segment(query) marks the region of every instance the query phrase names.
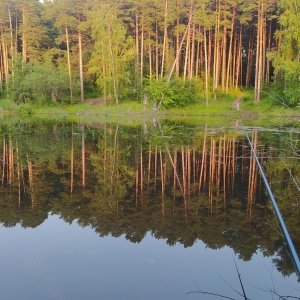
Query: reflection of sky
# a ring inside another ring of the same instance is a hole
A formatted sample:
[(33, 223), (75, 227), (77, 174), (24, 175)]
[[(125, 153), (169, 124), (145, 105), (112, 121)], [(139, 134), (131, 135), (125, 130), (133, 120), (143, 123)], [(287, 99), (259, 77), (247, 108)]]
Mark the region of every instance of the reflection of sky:
[[(10, 300), (27, 299), (33, 300), (60, 299), (172, 299), (221, 299), (216, 297), (200, 294), (185, 294), (197, 290), (197, 286), (205, 291), (213, 292), (237, 299), (242, 299), (222, 280), (221, 276), (234, 288), (241, 291), (234, 263), (232, 250), (228, 248), (217, 250), (206, 249), (202, 242), (195, 243), (193, 247), (185, 249), (181, 244), (170, 248), (163, 240), (156, 240), (149, 233), (140, 244), (134, 244), (128, 241), (124, 237), (118, 238), (107, 237), (101, 238), (90, 228), (82, 228), (75, 224), (70, 225), (61, 220), (56, 216), (50, 216), (42, 225), (35, 229), (24, 229), (19, 226), (12, 228), (0, 228), (1, 243), (0, 252), (0, 299)], [(249, 264), (236, 259), (239, 270), (244, 280), (260, 288), (273, 288), (273, 282), (278, 294), (299, 296), (300, 289), (295, 276), (284, 278), (272, 267), (270, 258), (265, 258), (259, 252)], [(257, 289), (245, 282), (245, 289), (248, 297), (252, 299), (272, 299), (272, 295)]]

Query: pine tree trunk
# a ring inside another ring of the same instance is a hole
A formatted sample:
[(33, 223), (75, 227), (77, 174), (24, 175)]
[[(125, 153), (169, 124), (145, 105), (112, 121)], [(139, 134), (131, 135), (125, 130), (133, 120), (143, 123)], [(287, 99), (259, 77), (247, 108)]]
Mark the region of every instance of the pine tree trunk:
[(27, 57), (27, 53), (26, 34), (26, 20), (25, 7), (23, 7), (22, 17), (23, 19), (23, 26), (22, 41), (22, 66), (23, 68), (26, 63)]
[(144, 23), (143, 14), (141, 17), (141, 44), (140, 49), (141, 47), (140, 62), (140, 81), (142, 85), (143, 79), (143, 74), (144, 60), (143, 62), (144, 58), (144, 25), (143, 21)]
[(211, 60), (212, 54), (212, 32), (210, 29), (208, 32), (209, 36), (208, 41), (207, 58), (208, 66), (207, 64), (208, 76), (211, 76), (211, 65), (212, 67), (211, 63), (212, 59)]
[(79, 54), (79, 65), (80, 79), (80, 83), (81, 99), (82, 104), (84, 101), (84, 90), (83, 73), (83, 69), (82, 52), (82, 38), (81, 33), (79, 30), (78, 36)]
[(204, 48), (205, 64), (205, 87), (206, 103), (206, 107), (208, 107), (208, 75), (209, 77), (208, 68), (208, 63), (207, 46), (207, 41), (205, 28), (203, 28), (204, 34), (203, 32), (204, 40)]
[(152, 80), (152, 58), (151, 43), (150, 32), (148, 35), (148, 48), (149, 64), (149, 79), (151, 83)]
[(4, 37), (3, 30), (1, 27), (1, 47), (2, 53), (1, 57), (2, 59), (2, 68), (3, 76), (5, 77), (5, 81), (7, 87), (9, 83), (9, 72), (8, 55), (8, 48), (5, 42)]
[(250, 81), (252, 70), (252, 60), (253, 54), (252, 56), (253, 51), (254, 39), (253, 34), (253, 30), (250, 29), (250, 33), (248, 45), (247, 64), (246, 77), (245, 86), (247, 89), (250, 85)]
[(189, 79), (193, 79), (192, 78), (194, 74), (195, 57), (195, 25), (193, 21), (192, 29), (191, 46), (191, 52), (189, 57), (190, 57), (189, 74)]
[(187, 41), (185, 51), (185, 56), (184, 67), (183, 80), (185, 81), (187, 76), (187, 72), (188, 60), (190, 49), (190, 24), (188, 24), (187, 39)]
[(158, 80), (159, 76), (159, 48), (158, 41), (159, 43), (158, 38), (158, 22), (156, 19), (156, 33), (155, 40), (156, 38), (155, 54), (155, 58), (156, 80)]
[(241, 69), (242, 63), (241, 65), (242, 55), (242, 27), (240, 28), (239, 37), (239, 42), (237, 52), (236, 72), (236, 78), (235, 82), (236, 86), (235, 85), (236, 90), (238, 89), (239, 81), (241, 82), (243, 80), (240, 80), (240, 76), (242, 76), (241, 71), (240, 73)]
[(71, 104), (73, 104), (73, 97), (72, 82), (71, 67), (70, 56), (69, 39), (68, 32), (68, 28), (66, 25), (65, 30), (66, 38), (67, 52), (68, 68), (69, 81), (70, 93)]
[(220, 3), (218, 3), (218, 14), (216, 17), (215, 32), (214, 51), (214, 59), (213, 78), (213, 95), (215, 100), (216, 98), (216, 90), (218, 86), (219, 80), (219, 69), (220, 61), (219, 53), (220, 49), (219, 40), (220, 20)]
[[(177, 14), (176, 23), (176, 52), (178, 51), (180, 43), (179, 38), (180, 40), (180, 36), (178, 28), (179, 28), (179, 23), (180, 23), (178, 15), (179, 13), (179, 9), (178, 0), (176, 2), (176, 10)], [(176, 62), (176, 71), (175, 73), (177, 78), (179, 76), (180, 64), (180, 57)]]
[[(270, 61), (268, 57), (266, 57), (266, 72), (265, 79), (267, 83), (270, 83)], [(272, 27), (272, 23), (271, 19), (269, 25), (268, 42), (268, 47), (267, 45), (268, 51), (270, 51), (271, 47), (271, 43)]]
[(227, 27), (228, 26), (224, 25), (223, 30), (224, 30), (223, 34), (222, 45), (222, 70), (221, 83), (221, 87), (222, 91), (225, 91), (226, 73), (226, 66), (227, 42)]
[(15, 57), (14, 48), (13, 33), (12, 20), (10, 8), (8, 6), (8, 10), (9, 22), (10, 34), (11, 52), (10, 54), (11, 58), (11, 73), (13, 81), (13, 86), (14, 84), (14, 59)]
[(138, 17), (138, 13), (136, 13), (135, 16), (135, 40), (136, 54), (135, 71), (136, 75), (135, 73), (136, 78), (138, 78), (139, 62), (139, 34)]
[(232, 53), (232, 44), (233, 40), (234, 26), (235, 14), (236, 8), (234, 8), (233, 13), (231, 25), (230, 40), (229, 45), (228, 56), (227, 67), (226, 84), (226, 94), (228, 93), (229, 83), (230, 73), (230, 69), (232, 65), (231, 63)]
[[(201, 49), (200, 50), (201, 46), (200, 41), (197, 41), (196, 53), (195, 60), (195, 78), (197, 79), (199, 74), (200, 62), (202, 57), (200, 57)], [(198, 30), (200, 31), (200, 25)], [(201, 72), (201, 69), (200, 70)]]
[(166, 0), (165, 5), (164, 22), (164, 34), (163, 47), (162, 54), (161, 71), (161, 77), (163, 77), (164, 71), (165, 57), (167, 45), (167, 26), (168, 8), (168, 1)]

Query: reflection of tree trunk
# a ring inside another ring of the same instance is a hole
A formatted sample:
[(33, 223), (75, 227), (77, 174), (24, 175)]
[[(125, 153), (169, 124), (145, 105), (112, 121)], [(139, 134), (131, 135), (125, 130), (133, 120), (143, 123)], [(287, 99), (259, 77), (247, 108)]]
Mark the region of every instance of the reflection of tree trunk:
[(3, 140), (3, 147), (2, 162), (2, 188), (4, 185), (5, 174), (6, 164), (6, 139), (4, 135)]
[[(249, 173), (248, 192), (248, 213), (251, 218), (252, 212), (252, 206), (254, 197), (256, 190), (256, 182), (257, 172), (256, 161), (252, 151), (251, 150), (250, 159)], [(252, 143), (254, 151), (256, 151), (257, 145), (257, 131), (254, 131), (252, 134)]]
[(187, 188), (188, 196), (190, 196), (190, 192), (191, 180), (191, 157), (190, 148), (188, 148), (187, 151)]
[[(201, 187), (202, 183), (202, 179), (204, 171), (204, 167), (206, 163), (206, 144), (207, 128), (207, 124), (205, 124), (204, 137), (202, 153), (201, 167), (199, 181), (199, 186), (198, 191), (200, 192)], [(205, 180), (204, 181), (205, 183)]]
[(157, 178), (157, 156), (158, 152), (157, 145), (155, 147), (155, 152), (154, 167), (154, 192), (156, 192)]
[(19, 152), (18, 145), (16, 142), (16, 154), (17, 158), (16, 156), (17, 162), (17, 171), (18, 187), (18, 202), (20, 208), (21, 196), (21, 168), (19, 158)]
[(32, 207), (34, 207), (34, 197), (33, 180), (33, 168), (32, 163), (29, 159), (28, 154), (27, 157), (28, 173), (29, 184), (31, 192), (31, 199)]
[(106, 172), (107, 168), (106, 164), (107, 160), (107, 126), (105, 123), (105, 127), (104, 142), (104, 148), (103, 159), (104, 163), (103, 164), (103, 168), (104, 178), (106, 178)]
[(227, 155), (228, 155), (226, 151), (226, 138), (224, 134), (223, 141), (224, 141), (223, 146), (223, 186), (224, 206), (224, 210), (226, 206), (226, 183), (227, 185), (226, 177), (226, 173), (228, 160)]
[(174, 151), (174, 160), (173, 160), (169, 149), (166, 144), (166, 149), (170, 160), (173, 168), (174, 174), (174, 183), (173, 181), (174, 192), (175, 194), (176, 186), (176, 179), (177, 181), (179, 186), (184, 198), (185, 198), (185, 195), (181, 185), (179, 177), (177, 171), (177, 150)]
[(111, 195), (114, 185), (114, 181), (115, 171), (117, 160), (118, 142), (118, 130), (119, 126), (117, 124), (117, 127), (115, 131), (114, 141), (113, 158), (112, 164), (111, 181), (110, 183), (111, 187)]
[(246, 154), (245, 152), (246, 146), (245, 141), (244, 139), (242, 146), (242, 182), (246, 181), (245, 180), (246, 172), (246, 156), (245, 158)]
[(217, 162), (217, 179), (216, 177), (217, 183), (217, 196), (219, 196), (220, 190), (221, 171), (221, 163), (222, 155), (221, 157), (222, 151), (222, 142), (223, 140), (220, 136), (219, 141), (218, 157)]
[(140, 155), (140, 166), (141, 164), (140, 171), (140, 179), (141, 181), (140, 186), (142, 192), (143, 190), (143, 149), (141, 144)]
[(135, 188), (136, 186), (135, 191), (135, 199), (137, 205), (138, 202), (138, 191), (139, 181), (138, 166), (137, 166), (135, 174)]
[(160, 161), (161, 177), (161, 185), (162, 195), (164, 195), (165, 187), (164, 177), (164, 173), (163, 162), (162, 152), (160, 149)]
[(8, 168), (9, 166), (8, 171), (8, 175), (9, 183), (11, 186), (13, 182), (14, 172), (14, 154), (12, 141), (10, 138), (9, 143), (9, 153), (8, 157), (9, 159)]
[[(173, 179), (173, 184), (174, 194), (175, 196), (176, 184), (176, 178), (180, 179), (178, 178), (177, 169), (177, 151), (175, 148), (174, 152), (173, 165), (173, 174), (174, 172)], [(170, 157), (170, 154), (169, 155)]]
[(236, 142), (234, 137), (232, 140), (232, 164), (231, 162), (232, 169), (232, 173), (231, 171), (232, 177), (232, 193), (233, 195), (234, 185), (235, 177), (236, 161), (235, 157), (236, 153), (235, 149), (236, 147)]
[(196, 162), (197, 164), (196, 155), (196, 150), (194, 145), (192, 160), (193, 164), (193, 171), (192, 169), (193, 175), (193, 196), (195, 196), (195, 191), (196, 175), (196, 169), (197, 167)]
[(182, 176), (183, 184), (183, 188), (184, 198), (186, 194), (186, 179), (185, 164), (185, 153), (183, 145), (182, 148), (181, 152), (182, 162)]
[(228, 182), (229, 189), (231, 186), (231, 192), (232, 190), (232, 186), (230, 178), (231, 180), (232, 176), (231, 178), (232, 172), (232, 167), (231, 163), (232, 159), (231, 154), (232, 156), (232, 144), (230, 138), (228, 141), (228, 152), (229, 162), (227, 172), (227, 177), (229, 178), (229, 184)]
[(213, 190), (212, 188), (214, 183), (215, 165), (216, 167), (215, 156), (216, 143), (213, 137), (211, 137), (211, 145), (210, 162), (209, 180), (209, 196), (211, 208), (211, 213), (212, 213), (213, 195)]
[(85, 140), (84, 127), (82, 124), (82, 185), (84, 188), (86, 183), (86, 179), (85, 175), (86, 173), (85, 158)]
[(73, 192), (74, 176), (74, 138), (73, 125), (72, 123), (71, 140), (71, 174), (70, 191), (72, 195)]
[(147, 180), (148, 184), (148, 188), (149, 190), (150, 180), (151, 164), (151, 157), (152, 153), (151, 150), (151, 146), (149, 146), (148, 162), (148, 176)]

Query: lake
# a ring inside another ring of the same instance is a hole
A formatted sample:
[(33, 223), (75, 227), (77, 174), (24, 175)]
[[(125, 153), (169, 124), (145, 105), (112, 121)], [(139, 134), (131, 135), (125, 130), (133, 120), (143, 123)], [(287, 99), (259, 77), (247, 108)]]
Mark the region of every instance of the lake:
[[(147, 120), (136, 125), (101, 122), (88, 125), (65, 122), (20, 121), (1, 123), (0, 148), (1, 163), (0, 216), (2, 244), (0, 248), (1, 261), (0, 292), (1, 299), (218, 299), (245, 299), (244, 292), (249, 299), (277, 299), (281, 296), (300, 298), (299, 277), (258, 169), (243, 127), (237, 122), (229, 126), (216, 125), (208, 119), (198, 123), (181, 120)], [(292, 123), (268, 128), (251, 126), (245, 128), (251, 140), (278, 204), (297, 253), (300, 254), (300, 195), (300, 127)]]

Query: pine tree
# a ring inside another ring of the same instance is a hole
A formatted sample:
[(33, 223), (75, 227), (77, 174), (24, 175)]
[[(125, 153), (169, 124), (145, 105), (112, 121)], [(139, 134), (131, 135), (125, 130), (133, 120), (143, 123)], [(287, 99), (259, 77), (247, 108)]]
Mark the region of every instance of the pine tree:
[(279, 19), (280, 29), (276, 32), (276, 36), (280, 42), (277, 49), (272, 52), (270, 56), (271, 57), (275, 68), (276, 82), (283, 85), (286, 97), (286, 101), (291, 104), (299, 103), (300, 99), (299, 93), (300, 91), (300, 28), (299, 24), (300, 12), (298, 8), (300, 7), (300, 0), (282, 0), (280, 7), (283, 11)]

